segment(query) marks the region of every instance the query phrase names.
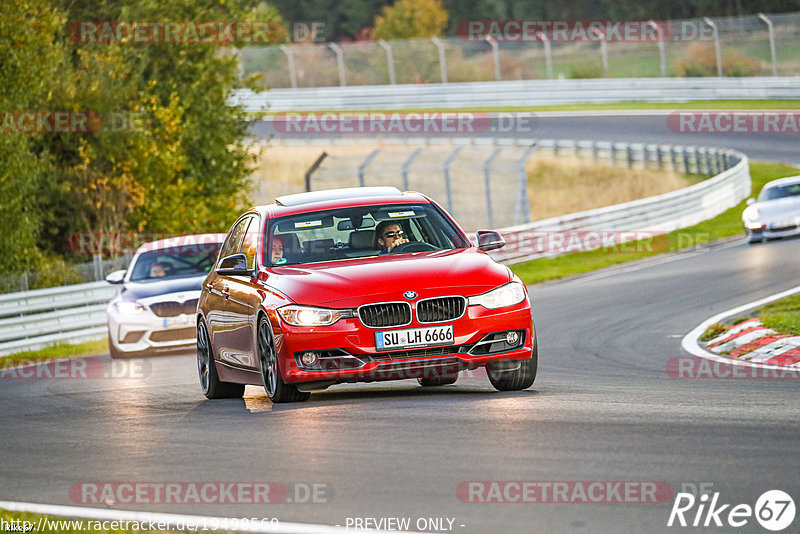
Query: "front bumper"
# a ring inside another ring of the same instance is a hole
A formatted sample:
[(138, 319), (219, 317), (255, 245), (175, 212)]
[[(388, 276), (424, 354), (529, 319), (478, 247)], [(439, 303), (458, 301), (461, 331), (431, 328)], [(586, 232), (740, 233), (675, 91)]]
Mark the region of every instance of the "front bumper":
[(184, 314), (171, 317), (159, 317), (147, 310), (134, 314), (127, 314), (123, 315), (117, 312), (109, 313), (108, 327), (109, 331), (109, 340), (117, 352), (128, 354), (187, 352), (196, 346), (196, 318), (194, 314)]
[[(531, 358), (535, 337), (530, 306), (527, 299), (520, 304), (502, 309), (492, 310), (479, 306), (468, 306), (465, 314), (459, 319), (439, 323), (443, 325), (453, 325), (454, 340), (451, 345), (383, 352), (376, 350), (375, 333), (380, 331), (434, 326), (414, 322), (402, 327), (372, 328), (364, 327), (358, 318), (342, 319), (332, 326), (311, 328), (290, 326), (283, 321), (275, 339), (284, 381), (288, 383), (313, 382), (355, 382), (438, 377), (465, 369), (474, 369), (495, 361)], [(305, 352), (313, 352), (327, 359), (335, 368), (327, 365), (320, 369), (303, 366), (299, 356)], [(517, 332), (520, 340), (511, 345), (486, 337), (495, 334), (501, 341), (509, 330)]]

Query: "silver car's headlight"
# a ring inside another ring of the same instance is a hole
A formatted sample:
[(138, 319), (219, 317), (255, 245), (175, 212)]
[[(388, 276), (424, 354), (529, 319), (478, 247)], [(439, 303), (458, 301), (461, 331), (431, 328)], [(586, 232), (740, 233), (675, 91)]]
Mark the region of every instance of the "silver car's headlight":
[(332, 325), (340, 319), (345, 318), (353, 317), (353, 310), (338, 310), (312, 307), (297, 305), (288, 305), (277, 310), (283, 320), (291, 325), (296, 326), (308, 327)]
[(519, 282), (513, 281), (488, 292), (468, 298), (468, 305), (481, 305), (490, 309), (495, 309), (514, 305), (522, 302), (525, 298), (525, 292), (524, 285)]
[(122, 314), (135, 314), (143, 312), (145, 310), (145, 306), (135, 301), (119, 301), (115, 303), (115, 307), (116, 311)]
[(760, 215), (758, 208), (754, 204), (746, 208), (743, 213), (743, 220), (754, 221), (758, 219)]

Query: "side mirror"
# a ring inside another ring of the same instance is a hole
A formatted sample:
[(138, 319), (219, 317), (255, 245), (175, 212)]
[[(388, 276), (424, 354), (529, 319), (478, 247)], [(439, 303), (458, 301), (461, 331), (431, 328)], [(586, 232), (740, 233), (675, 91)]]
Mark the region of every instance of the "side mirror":
[(755, 198), (751, 198), (753, 197), (749, 198), (748, 198), (746, 202), (746, 205), (750, 206), (756, 202)]
[(124, 282), (124, 278), (127, 270), (118, 270), (112, 272), (107, 275), (105, 279), (108, 283), (113, 284), (121, 284)]
[(483, 251), (489, 251), (498, 249), (505, 246), (505, 241), (499, 233), (494, 231), (480, 230), (476, 232), (478, 242), (478, 248)]
[(249, 276), (253, 274), (252, 270), (247, 269), (247, 259), (245, 255), (240, 253), (228, 256), (222, 259), (217, 269), (216, 270), (217, 274), (223, 275), (234, 276), (240, 275)]

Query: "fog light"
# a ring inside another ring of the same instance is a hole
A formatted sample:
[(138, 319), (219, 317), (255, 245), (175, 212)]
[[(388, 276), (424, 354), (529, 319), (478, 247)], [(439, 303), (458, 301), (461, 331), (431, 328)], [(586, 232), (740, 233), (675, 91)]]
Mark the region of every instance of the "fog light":
[(516, 345), (519, 339), (519, 334), (515, 331), (509, 331), (506, 335), (506, 343), (509, 345)]
[(302, 354), (301, 359), (302, 364), (307, 367), (311, 367), (316, 363), (317, 359), (317, 354), (314, 352), (307, 352)]

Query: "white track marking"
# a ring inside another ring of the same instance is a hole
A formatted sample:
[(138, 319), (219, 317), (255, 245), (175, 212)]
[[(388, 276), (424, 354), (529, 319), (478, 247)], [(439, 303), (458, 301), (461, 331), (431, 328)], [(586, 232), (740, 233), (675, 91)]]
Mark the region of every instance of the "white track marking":
[(800, 286), (796, 286), (790, 289), (743, 305), (720, 313), (704, 321), (687, 334), (683, 339), (681, 345), (684, 350), (696, 356), (717, 362), (722, 362), (734, 365), (738, 365), (768, 369), (785, 370), (790, 367), (741, 360), (717, 355), (705, 350), (700, 346), (698, 341), (700, 336), (705, 332), (710, 325), (719, 322), (723, 319), (796, 293), (800, 292)]
[[(179, 524), (185, 525), (190, 522), (194, 524), (219, 525), (231, 525), (238, 518), (230, 518), (130, 511), (69, 506), (39, 504), (33, 503), (0, 501), (0, 508), (12, 511), (33, 513), (91, 520), (110, 521), (118, 521), (166, 523), (172, 528)], [(239, 532), (249, 532), (271, 534), (340, 534), (354, 530), (345, 527), (326, 525), (294, 523), (280, 521), (277, 525), (269, 524), (245, 525), (250, 528), (229, 529), (218, 528), (217, 530), (225, 530)], [(358, 529), (373, 534), (389, 534), (389, 531), (368, 530)], [(391, 531), (391, 534), (397, 534), (401, 531)]]

